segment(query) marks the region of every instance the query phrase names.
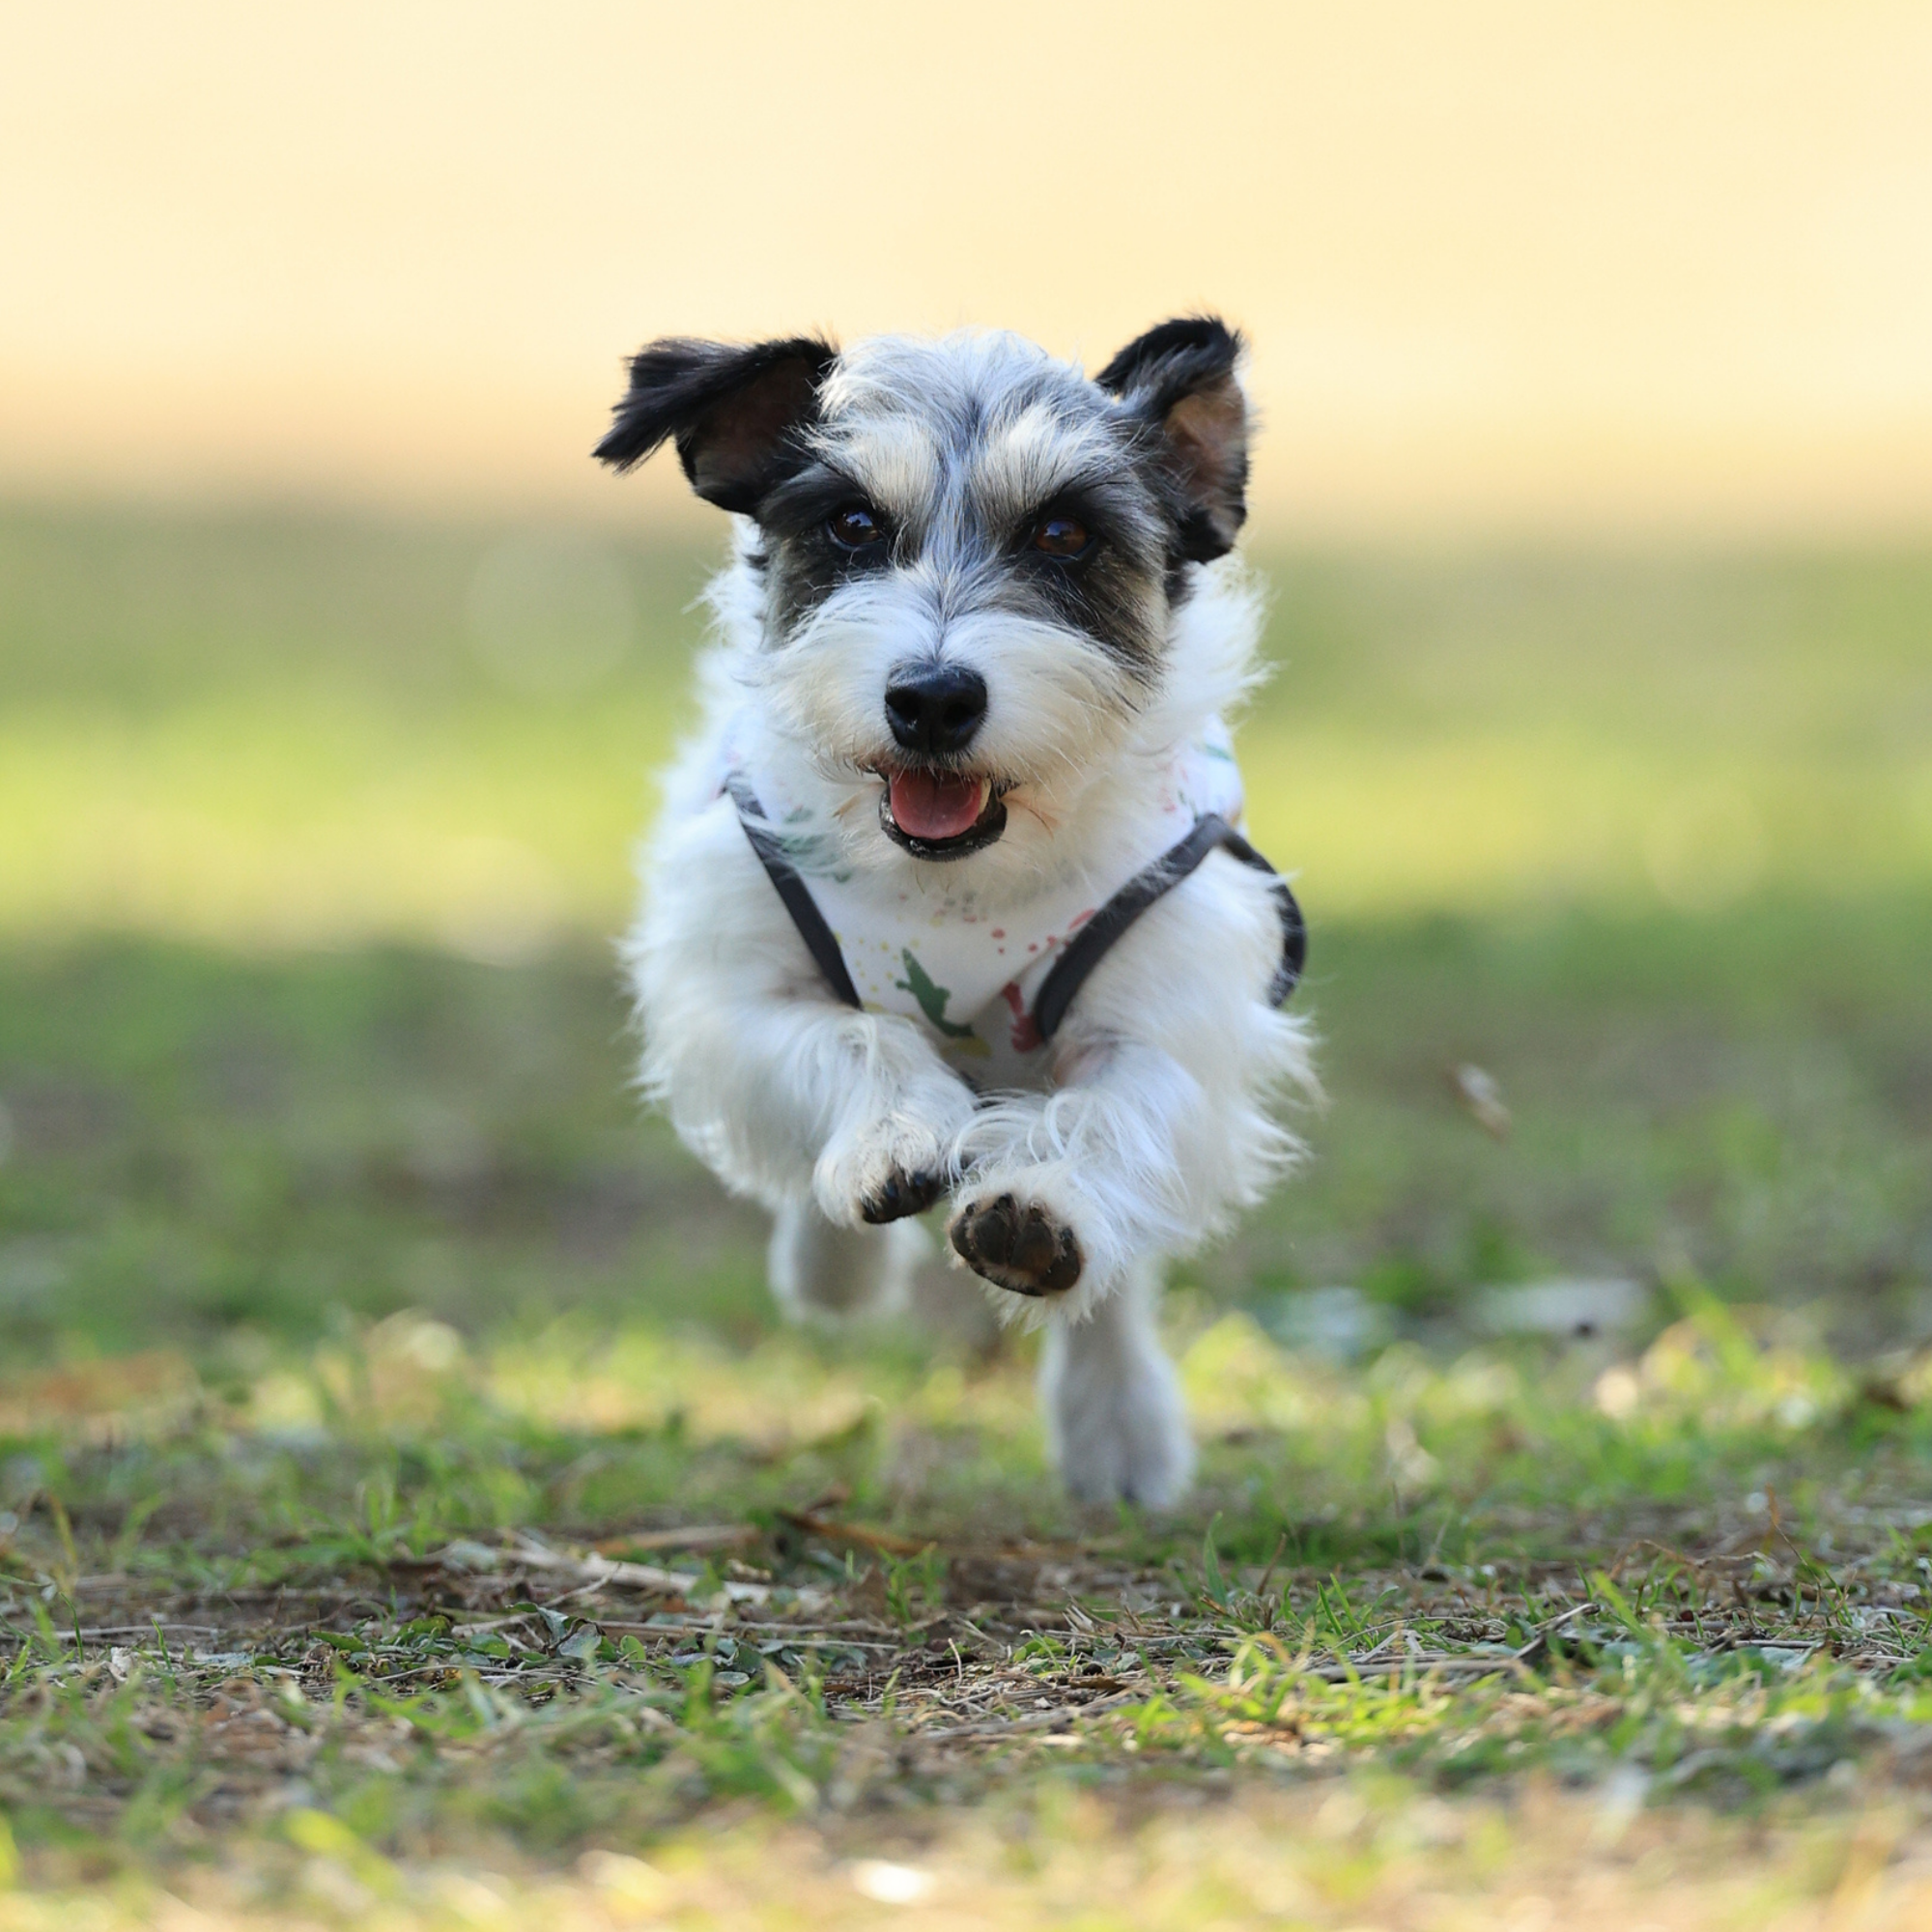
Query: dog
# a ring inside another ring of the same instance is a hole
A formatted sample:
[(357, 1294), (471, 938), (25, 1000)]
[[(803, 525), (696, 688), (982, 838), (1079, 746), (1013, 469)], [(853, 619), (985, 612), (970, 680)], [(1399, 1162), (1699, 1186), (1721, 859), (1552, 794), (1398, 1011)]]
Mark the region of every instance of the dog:
[(665, 338), (638, 353), (597, 457), (621, 472), (670, 441), (696, 495), (734, 518), (733, 556), (709, 590), (717, 639), (702, 663), (703, 724), (666, 778), (664, 812), (642, 854), (643, 906), (624, 952), (643, 1029), (642, 1088), (725, 1186), (773, 1209), (772, 1287), (794, 1315), (883, 1307), (901, 1297), (929, 1242), (912, 1217), (947, 1200), (950, 1248), (1006, 1307), (1045, 1319), (1040, 1385), (1050, 1451), (1074, 1497), (1164, 1506), (1185, 1492), (1194, 1457), (1179, 1382), (1155, 1329), (1162, 1264), (1219, 1231), (1300, 1155), (1280, 1103), (1314, 1083), (1306, 1023), (1283, 1010), (1306, 944), (1293, 894), (1240, 836), (1240, 781), (1224, 721), (1255, 685), (1261, 597), (1233, 552), (1245, 513), (1250, 414), (1240, 377), (1242, 339), (1218, 319), (1187, 316), (1150, 329), (1093, 377), (1009, 332), (873, 338), (842, 351), (813, 336), (738, 345)]

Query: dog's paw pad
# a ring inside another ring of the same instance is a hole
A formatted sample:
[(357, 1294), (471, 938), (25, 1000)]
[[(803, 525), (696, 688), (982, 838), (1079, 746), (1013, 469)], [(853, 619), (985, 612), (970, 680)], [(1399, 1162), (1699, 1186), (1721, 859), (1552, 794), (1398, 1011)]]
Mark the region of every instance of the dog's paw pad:
[(1062, 1294), (1074, 1287), (1080, 1276), (1084, 1260), (1072, 1231), (1055, 1222), (1037, 1205), (1021, 1205), (1010, 1195), (1002, 1195), (990, 1202), (966, 1208), (954, 1221), (950, 1232), (953, 1249), (977, 1273), (1006, 1290), (1032, 1297)]
[(877, 1192), (863, 1202), (860, 1210), (865, 1222), (875, 1225), (889, 1223), (923, 1212), (946, 1193), (946, 1181), (944, 1176), (927, 1173), (907, 1174), (895, 1169), (887, 1178)]

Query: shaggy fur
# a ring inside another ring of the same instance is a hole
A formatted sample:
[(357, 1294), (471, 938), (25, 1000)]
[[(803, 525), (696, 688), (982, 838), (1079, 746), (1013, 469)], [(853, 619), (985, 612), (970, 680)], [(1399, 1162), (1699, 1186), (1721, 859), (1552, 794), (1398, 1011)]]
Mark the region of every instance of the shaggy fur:
[[(696, 490), (736, 514), (735, 555), (711, 590), (719, 636), (702, 668), (706, 722), (666, 780), (666, 810), (643, 854), (644, 903), (626, 954), (644, 1027), (643, 1086), (727, 1186), (774, 1209), (773, 1285), (788, 1311), (841, 1311), (901, 1299), (925, 1243), (913, 1225), (868, 1226), (946, 1192), (952, 1247), (967, 1255), (1000, 1218), (1034, 1213), (1079, 1269), (1070, 1289), (1037, 1299), (987, 1293), (1050, 1323), (1041, 1379), (1050, 1439), (1066, 1484), (1080, 1496), (1167, 1503), (1184, 1489), (1192, 1458), (1179, 1388), (1154, 1332), (1161, 1262), (1225, 1227), (1298, 1152), (1272, 1110), (1285, 1085), (1313, 1089), (1304, 1025), (1267, 1003), (1283, 941), (1268, 880), (1216, 853), (1132, 925), (1081, 988), (1031, 1088), (975, 1093), (915, 1021), (837, 1003), (719, 787), (726, 731), (838, 829), (839, 866), (866, 890), (969, 885), (996, 911), (1073, 875), (1124, 880), (1157, 838), (1152, 778), (1174, 748), (1238, 704), (1254, 680), (1259, 600), (1230, 551), (1243, 517), (1247, 427), (1236, 335), (1211, 319), (1185, 319), (1150, 331), (1094, 379), (1006, 333), (869, 340), (842, 353), (805, 337), (739, 349), (672, 341), (643, 351), (600, 455), (621, 469), (672, 440)], [(1007, 815), (995, 841), (941, 865), (890, 837), (881, 791), (907, 755), (887, 716), (885, 690), (910, 667), (978, 673), (986, 707), (967, 745), (922, 754), (921, 766), (984, 782)], [(1039, 534), (1053, 518), (1089, 540), (1077, 557), (1048, 555)]]

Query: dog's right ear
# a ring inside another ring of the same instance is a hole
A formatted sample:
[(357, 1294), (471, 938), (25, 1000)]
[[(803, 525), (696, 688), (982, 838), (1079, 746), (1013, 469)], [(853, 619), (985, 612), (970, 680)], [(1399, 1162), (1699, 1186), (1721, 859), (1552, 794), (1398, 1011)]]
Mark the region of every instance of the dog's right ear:
[(1215, 316), (1193, 316), (1162, 323), (1123, 348), (1094, 380), (1160, 430), (1166, 469), (1177, 491), (1180, 515), (1179, 554), (1193, 561), (1208, 562), (1230, 551), (1246, 517), (1249, 412), (1237, 370), (1245, 346), (1240, 335)]
[(797, 447), (796, 432), (815, 417), (819, 386), (838, 356), (836, 348), (821, 339), (802, 337), (740, 346), (673, 338), (653, 342), (630, 360), (630, 388), (614, 408), (612, 426), (594, 450), (595, 457), (622, 472), (646, 458), (668, 438), (674, 440), (685, 472), (697, 496), (728, 511), (751, 513), (784, 471), (787, 455)]

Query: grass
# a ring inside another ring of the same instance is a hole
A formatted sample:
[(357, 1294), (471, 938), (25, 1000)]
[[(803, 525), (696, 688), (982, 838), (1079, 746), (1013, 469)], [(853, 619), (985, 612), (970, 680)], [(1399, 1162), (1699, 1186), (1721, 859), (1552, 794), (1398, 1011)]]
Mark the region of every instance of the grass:
[[(1207, 1443), (1201, 1497), (1182, 1520), (1082, 1520), (1044, 1495), (1023, 1361), (948, 1362), (773, 1333), (746, 1350), (651, 1323), (473, 1341), (411, 1313), (206, 1380), (179, 1358), (111, 1356), (43, 1371), (9, 1390), (0, 1792), (41, 1899), (156, 1880), (227, 1909), (274, 1903), (358, 1919), (384, 1898), (434, 1919), (452, 1872), (488, 1868), (513, 1897), (556, 1872), (617, 1873), (670, 1897), (718, 1889), (718, 1833), (783, 1838), (806, 1869), (863, 1854), (990, 1890), (975, 1835), (1017, 1833), (1075, 1865), (1151, 1833), (1191, 1788), (1236, 1807), (1218, 1837), (1298, 1817), (1291, 1859), (1238, 1858), (1246, 1885), (1301, 1889), (1313, 1923), (1356, 1905), (1399, 1854), (1480, 1893), (1522, 1882), (1537, 1805), (1576, 1818), (1619, 1898), (1643, 1889), (1646, 1804), (1681, 1829), (1687, 1804), (1778, 1847), (1763, 1883), (1798, 1900), (1841, 1887), (1878, 1794), (1892, 1809), (1879, 1873), (1923, 1831), (1910, 1782), (1932, 1709), (1932, 1533), (1922, 1500), (1932, 1409), (1917, 1357), (1857, 1370), (1678, 1281), (1676, 1317), (1628, 1364), (1553, 1344), (1386, 1350), (1367, 1368), (1321, 1367), (1274, 1348), (1244, 1315), (1199, 1312), (1176, 1335)], [(1110, 1923), (1175, 1923), (1122, 1894)], [(740, 1873), (747, 1914), (782, 1904)]]
[[(792, 1923), (906, 1916), (930, 1924), (1918, 1924), (1932, 1897), (1924, 1744), (1932, 1735), (1932, 898), (1925, 724), (1932, 575), (1914, 557), (1288, 559), (1272, 648), (1290, 665), (1250, 729), (1257, 825), (1285, 860), (1304, 856), (1330, 1109), (1307, 1122), (1316, 1160), (1224, 1247), (1179, 1269), (1168, 1315), (1205, 1452), (1199, 1494), (1172, 1519), (1071, 1511), (1047, 1482), (1023, 1337), (781, 1328), (760, 1285), (762, 1229), (634, 1111), (608, 952), (645, 769), (674, 728), (692, 559), (565, 537), (16, 512), (0, 523), (0, 1925)], [(1510, 1288), (1622, 1280), (1594, 1334), (1525, 1332)], [(1510, 1113), (1486, 1130), (1451, 1073), (1488, 1072)]]

